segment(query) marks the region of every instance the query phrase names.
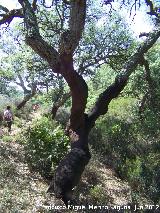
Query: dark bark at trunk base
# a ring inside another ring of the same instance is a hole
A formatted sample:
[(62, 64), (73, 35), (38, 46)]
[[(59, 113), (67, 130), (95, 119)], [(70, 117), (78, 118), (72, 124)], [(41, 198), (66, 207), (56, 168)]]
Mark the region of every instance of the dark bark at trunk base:
[(17, 106), (17, 110), (19, 110), (23, 108), (26, 104), (28, 101), (29, 100), (24, 100), (19, 104)]
[(51, 113), (53, 121), (54, 120), (58, 110), (58, 106), (54, 105), (52, 108)]
[(80, 148), (73, 148), (59, 164), (56, 170), (55, 169), (54, 179), (51, 184), (48, 190), (48, 192), (54, 192), (56, 198), (62, 199), (66, 206), (68, 205), (68, 201), (72, 201), (72, 195), (73, 189), (79, 182), (82, 174), (91, 157), (90, 152), (88, 151), (86, 151)]
[(91, 156), (88, 145), (88, 139), (89, 129), (90, 129), (86, 117), (85, 119), (84, 126), (75, 131), (76, 130), (69, 129), (68, 132), (70, 138), (71, 144), (71, 150), (62, 160), (55, 171), (53, 179), (48, 190), (48, 192), (52, 193), (54, 192), (55, 197), (61, 199), (62, 199), (66, 206), (68, 205), (68, 201), (72, 202), (72, 197), (73, 189), (79, 182), (83, 172), (91, 157)]

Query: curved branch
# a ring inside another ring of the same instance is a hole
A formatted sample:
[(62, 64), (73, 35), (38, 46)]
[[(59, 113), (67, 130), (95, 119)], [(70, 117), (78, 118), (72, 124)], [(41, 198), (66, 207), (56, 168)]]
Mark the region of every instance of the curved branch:
[[(54, 72), (57, 72), (61, 74), (65, 79), (70, 87), (72, 99), (72, 104), (70, 120), (70, 128), (76, 129), (77, 128), (83, 124), (84, 124), (84, 113), (87, 101), (88, 93), (88, 88), (83, 78), (74, 70), (72, 54), (70, 53), (63, 52), (63, 54), (59, 55), (59, 53), (51, 46), (46, 42), (44, 41), (39, 32), (39, 30), (36, 17), (33, 9), (30, 4), (28, 0), (19, 0), (19, 2), (22, 6), (24, 13), (24, 19), (27, 31), (26, 40), (27, 44), (36, 52), (43, 58), (47, 61)], [(72, 4), (74, 5), (74, 3), (78, 9), (79, 7), (80, 15), (80, 16), (76, 15), (81, 19), (79, 20), (82, 21), (81, 18), (80, 17), (82, 16), (84, 17), (85, 15), (82, 15), (82, 11), (85, 13), (85, 0), (79, 1), (81, 0), (72, 0)], [(76, 20), (76, 24), (78, 22), (77, 18)], [(80, 31), (81, 33), (82, 28), (82, 26)], [(74, 18), (73, 15), (72, 18)], [(71, 29), (73, 28), (72, 26)]]
[(36, 83), (32, 83), (32, 86), (30, 92), (28, 89), (28, 93), (25, 93), (25, 90), (24, 93), (24, 97), (22, 101), (17, 105), (17, 109), (19, 110), (24, 107), (27, 102), (35, 95), (37, 91), (37, 87)]
[(33, 9), (31, 6), (31, 5), (28, 0), (18, 0), (19, 2), (22, 6), (24, 14), (24, 19), (26, 27), (27, 32), (26, 37), (26, 43), (37, 53), (44, 59), (48, 62), (50, 66), (56, 70), (58, 62), (59, 62), (59, 55), (57, 51), (42, 38), (39, 32), (39, 30), (36, 17)]
[(12, 20), (16, 17), (22, 18), (24, 17), (23, 14), (23, 10), (21, 9), (14, 9), (10, 11), (6, 8), (1, 5), (0, 6), (0, 10), (2, 10), (7, 13), (1, 14), (0, 13), (0, 17), (2, 17), (0, 20), (0, 25), (5, 24), (5, 23), (10, 24)]
[(144, 61), (144, 55), (154, 44), (160, 36), (160, 26), (159, 26), (151, 33), (150, 33), (145, 42), (142, 44), (140, 46), (135, 53), (136, 54), (133, 54), (125, 65), (120, 75), (116, 77), (115, 82), (111, 85), (101, 94), (100, 95), (93, 108), (90, 112), (89, 115), (89, 121), (92, 125), (90, 126), (93, 126), (95, 122), (98, 118), (100, 116), (106, 114), (108, 110), (108, 106), (112, 99), (116, 98), (119, 95), (126, 85), (128, 80), (130, 76), (135, 70), (137, 68), (138, 64), (143, 65)]
[(70, 120), (70, 124), (69, 128), (74, 129), (74, 130), (78, 128), (83, 124), (84, 124), (84, 112), (86, 107), (88, 94), (88, 87), (85, 81), (82, 76), (77, 73), (74, 69), (73, 65), (73, 61), (72, 56), (68, 55), (62, 55), (64, 56), (60, 56), (61, 62), (61, 67), (60, 72), (67, 82), (70, 88), (71, 92), (72, 100), (72, 104)]

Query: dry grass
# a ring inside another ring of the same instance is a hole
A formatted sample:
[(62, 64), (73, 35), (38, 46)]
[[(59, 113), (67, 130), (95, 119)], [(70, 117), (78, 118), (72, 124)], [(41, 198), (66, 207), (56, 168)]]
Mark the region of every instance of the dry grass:
[[(0, 212), (7, 213), (23, 213), (58, 212), (77, 212), (74, 210), (51, 210), (53, 211), (46, 210), (47, 207), (63, 205), (61, 201), (57, 200), (46, 193), (48, 185), (40, 175), (36, 173), (30, 171), (24, 157), (25, 155), (23, 148), (23, 146), (19, 144), (15, 141), (13, 136), (10, 136), (13, 140), (5, 141), (0, 140), (0, 208)], [(117, 178), (112, 170), (108, 168), (98, 161), (94, 154), (92, 158), (83, 175), (82, 181), (76, 189), (74, 194), (77, 205), (83, 205), (87, 207), (89, 205), (107, 205), (111, 204), (120, 205), (125, 205), (131, 202), (130, 189), (128, 185)], [(85, 209), (86, 210), (79, 210), (79, 212), (92, 212), (92, 210), (89, 211)], [(94, 211), (97, 212), (104, 212), (99, 210)]]

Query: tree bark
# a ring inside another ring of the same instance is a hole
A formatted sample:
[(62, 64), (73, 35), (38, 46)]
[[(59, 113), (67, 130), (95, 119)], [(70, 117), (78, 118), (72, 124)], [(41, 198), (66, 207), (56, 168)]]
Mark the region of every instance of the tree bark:
[(89, 121), (91, 124), (91, 126), (94, 126), (96, 120), (102, 115), (106, 114), (108, 110), (108, 106), (112, 99), (116, 98), (121, 92), (127, 84), (128, 80), (130, 76), (136, 69), (139, 64), (142, 65), (144, 64), (144, 55), (155, 43), (160, 36), (160, 27), (159, 25), (152, 31), (154, 32), (149, 33), (149, 34), (145, 41), (138, 47), (136, 51), (129, 59), (124, 66), (124, 67), (121, 72), (116, 78), (114, 83), (107, 88), (102, 94), (100, 94), (95, 104), (91, 110), (88, 116), (89, 117)]
[(26, 95), (25, 95), (23, 100), (17, 105), (17, 110), (19, 110), (25, 106), (26, 104), (36, 93), (31, 93)]
[(32, 83), (31, 88), (30, 90), (27, 89), (25, 85), (21, 75), (19, 74), (18, 76), (20, 83), (16, 82), (17, 85), (21, 86), (21, 89), (22, 87), (24, 93), (24, 97), (22, 101), (17, 105), (17, 109), (19, 110), (24, 107), (27, 102), (36, 94), (37, 86), (35, 82)]
[[(88, 145), (88, 132), (86, 129), (86, 120), (84, 112), (86, 107), (87, 100), (88, 94), (88, 89), (87, 85), (82, 77), (74, 70), (73, 63), (73, 53), (77, 46), (81, 37), (84, 26), (85, 18), (85, 11), (86, 1), (72, 0), (71, 3), (74, 8), (74, 11), (71, 7), (71, 17), (75, 18), (74, 22), (70, 20), (70, 29), (61, 35), (61, 40), (60, 47), (58, 52), (44, 41), (39, 32), (36, 17), (32, 8), (28, 0), (19, 0), (20, 4), (22, 5), (24, 16), (25, 23), (27, 31), (26, 37), (26, 41), (29, 46), (33, 49), (44, 59), (48, 62), (53, 71), (61, 74), (65, 79), (69, 86), (71, 91), (72, 103), (70, 121), (68, 127), (68, 133), (71, 143), (71, 150), (61, 162), (55, 172), (54, 187), (56, 197), (60, 197), (66, 202), (69, 200), (68, 195), (72, 190), (74, 185), (78, 183), (85, 166), (89, 162), (90, 156)], [(67, 37), (67, 32), (71, 36)], [(77, 165), (78, 161), (80, 163)], [(63, 178), (58, 178), (61, 176)]]
[(71, 96), (70, 92), (63, 94), (62, 97), (58, 98), (60, 99), (56, 101), (57, 102), (53, 104), (51, 112), (52, 115), (52, 119), (54, 119), (59, 108), (64, 105), (64, 104)]

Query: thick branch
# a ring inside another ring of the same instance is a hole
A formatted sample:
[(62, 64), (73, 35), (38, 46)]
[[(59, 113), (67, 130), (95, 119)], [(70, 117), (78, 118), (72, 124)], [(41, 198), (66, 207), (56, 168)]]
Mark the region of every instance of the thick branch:
[(160, 35), (160, 27), (158, 27), (151, 33), (149, 35), (144, 43), (140, 45), (140, 46), (135, 53), (128, 61), (125, 65), (120, 75), (116, 77), (115, 82), (104, 91), (99, 97), (95, 105), (89, 114), (89, 120), (92, 124), (93, 126), (98, 117), (108, 112), (108, 106), (112, 99), (116, 98), (119, 95), (126, 85), (130, 75), (134, 72), (137, 67), (138, 64), (143, 64), (144, 54), (152, 47), (159, 37)]
[(72, 100), (72, 104), (70, 120), (70, 125), (69, 127), (74, 129), (74, 130), (78, 128), (82, 125), (82, 122), (84, 125), (84, 113), (86, 106), (88, 94), (88, 87), (86, 83), (82, 77), (74, 70), (73, 65), (73, 61), (72, 56), (68, 55), (64, 55), (60, 57), (61, 61), (61, 67), (60, 72), (67, 82), (70, 88), (71, 92)]
[[(72, 54), (67, 52), (68, 53), (64, 52), (59, 56), (58, 52), (46, 42), (43, 39), (40, 35), (36, 17), (32, 8), (28, 0), (19, 0), (19, 2), (22, 6), (24, 13), (24, 19), (26, 26), (27, 31), (26, 40), (27, 44), (33, 49), (43, 58), (46, 60), (54, 71), (60, 73), (64, 77), (68, 84), (70, 88), (72, 97), (72, 104), (70, 122), (70, 128), (76, 129), (77, 128), (83, 123), (84, 123), (84, 113), (86, 105), (88, 94), (88, 88), (83, 78), (77, 73), (76, 72), (73, 67), (73, 61)], [(83, 15), (82, 10), (85, 15), (85, 1), (83, 0), (82, 1), (76, 0), (77, 1), (72, 1), (72, 4), (75, 5), (80, 13), (79, 15), (74, 14), (76, 19), (76, 23), (78, 24), (78, 16), (81, 22), (82, 21), (81, 16)], [(76, 31), (74, 35), (75, 35), (78, 43), (78, 37), (80, 40), (80, 35), (76, 34)], [(74, 31), (73, 26), (75, 27), (75, 25), (71, 24), (71, 31)], [(81, 33), (82, 31), (82, 27), (81, 28), (80, 26), (81, 30), (77, 32)]]
[(85, 23), (86, 11), (86, 0), (71, 0), (70, 3), (70, 15), (69, 26), (69, 30), (66, 30), (61, 36), (59, 52), (62, 54), (66, 53), (67, 54), (73, 54), (73, 53), (77, 47), (81, 38)]
[(39, 32), (39, 30), (36, 17), (33, 9), (31, 6), (31, 5), (28, 0), (19, 0), (19, 2), (22, 6), (24, 14), (24, 19), (26, 27), (27, 32), (26, 39), (26, 43), (37, 53), (44, 59), (48, 62), (50, 66), (56, 70), (57, 65), (59, 61), (59, 55), (57, 51), (45, 41), (44, 40), (41, 36)]
[(154, 8), (154, 3), (153, 2), (149, 0), (145, 0), (145, 1), (148, 7), (149, 5), (150, 9), (150, 12), (148, 12), (149, 15), (153, 15), (157, 17), (158, 17), (158, 11), (157, 13), (155, 6)]
[(0, 10), (2, 10), (6, 13), (2, 14), (0, 14), (1, 19), (0, 20), (0, 25), (5, 24), (5, 23), (10, 24), (13, 19), (13, 18), (17, 17), (21, 18), (25, 17), (23, 16), (23, 12), (22, 9), (14, 9), (10, 11), (6, 8), (4, 8), (4, 7), (0, 5)]
[(70, 21), (70, 26), (69, 24), (71, 34), (74, 44), (73, 49), (74, 47), (74, 51), (78, 45), (81, 38), (85, 23), (86, 13), (86, 0), (71, 0), (71, 4)]
[(52, 114), (52, 119), (54, 119), (59, 108), (64, 105), (64, 104), (71, 96), (70, 92), (63, 94), (61, 98), (55, 103), (53, 104), (51, 112)]
[(22, 101), (17, 105), (17, 108), (18, 110), (25, 106), (25, 105), (36, 93), (36, 83), (35, 85), (33, 82), (32, 87), (30, 92), (26, 94), (24, 92), (24, 97)]

